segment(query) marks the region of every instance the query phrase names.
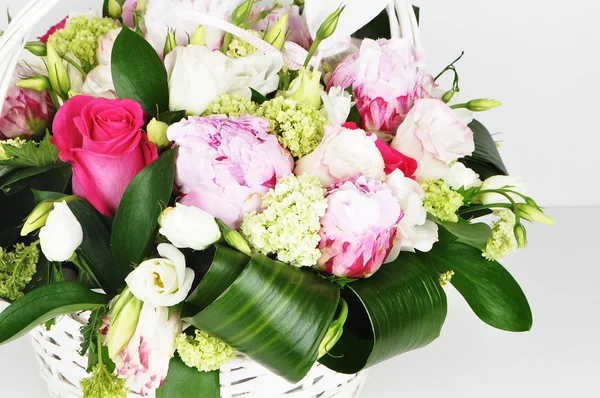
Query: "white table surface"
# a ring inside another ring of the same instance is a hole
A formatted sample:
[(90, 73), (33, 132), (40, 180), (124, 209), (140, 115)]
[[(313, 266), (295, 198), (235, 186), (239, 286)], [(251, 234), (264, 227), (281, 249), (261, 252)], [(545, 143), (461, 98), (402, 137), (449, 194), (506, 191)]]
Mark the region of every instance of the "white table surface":
[[(447, 322), (440, 338), (428, 347), (395, 358), (373, 368), (361, 398), (493, 398), (566, 397), (589, 398), (600, 396), (596, 382), (600, 369), (600, 282), (599, 239), (600, 208), (561, 208), (547, 211), (558, 221), (555, 227), (533, 225), (528, 229), (530, 241), (529, 249), (513, 255), (503, 261), (527, 294), (534, 312), (534, 328), (530, 333), (514, 334), (498, 331), (482, 323), (471, 311), (460, 295), (450, 287), (448, 291), (449, 307)], [(29, 340), (26, 338), (0, 347), (0, 397), (15, 398), (48, 398), (45, 387), (38, 377), (37, 365)]]

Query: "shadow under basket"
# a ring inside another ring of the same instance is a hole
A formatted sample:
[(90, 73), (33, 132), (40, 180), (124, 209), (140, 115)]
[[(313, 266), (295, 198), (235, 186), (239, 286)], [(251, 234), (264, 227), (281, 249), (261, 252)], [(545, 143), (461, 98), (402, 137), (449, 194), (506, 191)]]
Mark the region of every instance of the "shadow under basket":
[[(302, 381), (294, 385), (289, 383), (248, 358), (239, 356), (221, 368), (221, 398), (274, 398), (278, 397), (293, 398), (357, 398), (366, 379), (366, 371), (351, 375), (337, 373), (320, 364), (316, 364)], [(79, 381), (86, 376), (87, 357), (81, 357), (78, 353), (82, 338), (78, 329), (87, 323), (88, 313), (84, 312), (60, 317), (49, 332), (43, 324), (30, 333), (39, 364), (41, 377), (46, 382), (50, 396), (54, 398), (81, 398), (82, 394), (79, 387)], [(141, 397), (139, 393), (132, 391), (128, 398)]]

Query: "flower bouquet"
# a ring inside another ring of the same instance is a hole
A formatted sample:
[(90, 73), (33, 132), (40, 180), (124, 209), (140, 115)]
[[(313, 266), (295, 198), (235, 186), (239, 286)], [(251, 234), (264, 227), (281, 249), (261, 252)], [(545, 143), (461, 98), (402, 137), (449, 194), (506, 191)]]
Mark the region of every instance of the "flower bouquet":
[[(529, 195), (523, 179), (509, 176), (490, 133), (473, 115), (501, 105), (491, 99), (462, 99), (456, 59), (435, 77), (426, 72), (415, 11), (405, 0), (340, 1), (200, 0), (104, 0), (102, 17), (92, 12), (72, 13), (37, 41), (24, 41), (27, 32), (56, 1), (31, 1), (0, 37), (0, 95), (4, 100), (0, 117), (0, 297), (12, 304), (0, 314), (0, 344), (9, 342), (43, 325), (50, 332), (75, 313), (86, 324), (65, 334), (81, 335), (79, 351), (89, 374), (76, 387), (87, 398), (124, 397), (133, 394), (166, 397), (220, 397), (220, 372), (236, 355), (248, 358), (289, 382), (300, 382), (317, 363), (341, 374), (353, 374), (392, 357), (425, 346), (438, 337), (448, 311), (444, 287), (451, 282), (483, 321), (505, 331), (528, 331), (533, 317), (521, 288), (497, 260), (527, 243), (524, 221), (553, 224)], [(442, 89), (439, 81), (447, 74), (454, 78), (451, 87)], [(267, 384), (256, 396), (271, 397)], [(330, 396), (314, 390), (306, 397)]]

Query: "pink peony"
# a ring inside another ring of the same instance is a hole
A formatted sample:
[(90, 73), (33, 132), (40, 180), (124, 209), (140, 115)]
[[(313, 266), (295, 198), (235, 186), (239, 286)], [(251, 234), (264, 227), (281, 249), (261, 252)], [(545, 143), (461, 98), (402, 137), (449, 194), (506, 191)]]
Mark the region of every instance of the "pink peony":
[(291, 174), (294, 164), (292, 156), (279, 145), (277, 138), (267, 132), (268, 122), (264, 119), (251, 116), (243, 116), (237, 120), (215, 115), (206, 118), (198, 117), (191, 117), (171, 126), (168, 131), (168, 138), (179, 147), (176, 169), (176, 183), (182, 195), (180, 202), (188, 206), (195, 206), (221, 219), (232, 228), (237, 228), (244, 214), (258, 209), (261, 202), (261, 195), (267, 193), (281, 177)]
[(169, 361), (175, 350), (175, 338), (181, 331), (182, 327), (179, 314), (175, 313), (170, 318), (168, 307), (153, 307), (148, 304), (144, 304), (141, 311), (139, 321), (134, 334), (128, 344), (115, 359), (117, 371), (117, 376), (127, 379), (129, 387), (135, 391), (139, 391), (142, 396), (151, 395), (164, 381), (168, 373)]
[(382, 39), (377, 41), (368, 39), (364, 40), (358, 53), (351, 55), (338, 66), (328, 82), (328, 89), (334, 86), (352, 87), (357, 107), (361, 117), (361, 125), (363, 129), (374, 132), (385, 138), (391, 138), (413, 105), (415, 100), (423, 96), (429, 96), (423, 86), (429, 81), (424, 72), (422, 58), (414, 46), (404, 39), (396, 39), (387, 40)]
[(132, 179), (145, 167), (158, 157), (156, 146), (148, 141), (147, 134), (141, 130), (144, 123), (144, 114), (140, 104), (130, 100), (112, 100), (79, 95), (71, 98), (59, 109), (53, 123), (53, 136), (51, 141), (59, 150), (60, 159), (71, 164), (73, 171), (73, 194), (84, 197), (101, 213), (111, 217), (115, 214), (122, 196)]
[(447, 104), (437, 99), (419, 99), (415, 104), (398, 130), (396, 136), (392, 142), (391, 147), (415, 159), (419, 164), (415, 175), (418, 181), (429, 179), (443, 179), (449, 171), (449, 164), (457, 159), (471, 154), (474, 150), (474, 143), (473, 132), (465, 125), (461, 121), (458, 116)]
[(21, 77), (27, 76), (27, 70), (18, 66), (11, 82), (0, 113), (0, 139), (13, 138), (19, 136), (27, 138), (45, 133), (46, 126), (54, 110), (50, 97), (46, 91), (42, 92), (37, 92), (16, 87), (15, 84)]
[(377, 271), (386, 259), (392, 247), (397, 231), (397, 227), (403, 216), (403, 212), (390, 187), (376, 180), (364, 176), (360, 176), (355, 178), (342, 181), (330, 187), (327, 195), (328, 207), (325, 216), (321, 219), (322, 227), (320, 232), (321, 240), (319, 247), (323, 255), (318, 262), (319, 268), (327, 272), (340, 277), (359, 278), (368, 277)]

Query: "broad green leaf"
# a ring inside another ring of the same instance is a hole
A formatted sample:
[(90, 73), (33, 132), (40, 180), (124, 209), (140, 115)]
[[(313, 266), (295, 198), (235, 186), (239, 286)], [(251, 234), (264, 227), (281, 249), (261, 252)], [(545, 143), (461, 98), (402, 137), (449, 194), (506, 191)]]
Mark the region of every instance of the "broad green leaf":
[(508, 271), (497, 262), (489, 261), (482, 257), (480, 250), (459, 242), (454, 242), (444, 245), (435, 245), (433, 249), (429, 254), (437, 270), (441, 273), (451, 270), (455, 273), (451, 281), (452, 285), (461, 293), (478, 317), (488, 324), (499, 329), (517, 332), (527, 331), (531, 329), (533, 320), (529, 304), (521, 288)]
[(495, 175), (508, 175), (508, 172), (503, 162), (495, 142), (487, 129), (478, 120), (474, 120), (469, 126), (473, 132), (475, 144), (475, 150), (472, 155), (459, 160), (479, 174), (481, 179), (484, 180)]
[(489, 225), (484, 223), (470, 223), (464, 220), (460, 220), (458, 223), (444, 222), (430, 215), (429, 218), (444, 228), (462, 242), (470, 245), (479, 249), (483, 249), (487, 244), (487, 242), (493, 233)]
[(50, 136), (48, 133), (41, 142), (27, 141), (21, 148), (6, 144), (0, 144), (4, 149), (6, 156), (10, 159), (4, 160), (0, 160), (0, 164), (17, 168), (24, 167), (41, 167), (55, 164), (59, 161), (57, 148), (50, 142)]
[(138, 102), (146, 113), (157, 116), (157, 113), (169, 111), (169, 95), (167, 74), (162, 62), (153, 47), (142, 37), (130, 29), (123, 28), (115, 41), (112, 52), (111, 67), (113, 80), (118, 97), (131, 99)]
[(447, 311), (447, 300), (439, 281), (439, 275), (425, 257), (411, 253), (403, 253), (395, 262), (385, 265), (370, 278), (351, 283), (343, 290), (342, 295), (349, 305), (349, 316), (344, 328), (344, 332), (339, 342), (319, 361), (337, 372), (350, 374), (398, 355), (427, 345), (438, 337), (445, 320)]
[(39, 176), (49, 181), (51, 180), (56, 182), (56, 188), (64, 189), (72, 174), (71, 167), (65, 164), (60, 165), (50, 165), (46, 166), (21, 168), (17, 169), (0, 179), (0, 188), (4, 194), (11, 195), (19, 192), (33, 182), (35, 176)]
[[(291, 382), (297, 382), (304, 378), (317, 360), (319, 346), (333, 319), (339, 302), (339, 290), (337, 286), (323, 279), (310, 270), (301, 269), (258, 255), (253, 258), (231, 285), (228, 280), (221, 283), (210, 274), (224, 275), (225, 269), (237, 273), (242, 262), (239, 258), (232, 261), (235, 265), (231, 268), (227, 259), (230, 255), (222, 251), (221, 255), (226, 257), (214, 261), (205, 278), (210, 278), (222, 289), (220, 294), (214, 291), (202, 297), (197, 296), (192, 304), (204, 309), (188, 320), (196, 327), (224, 341), (239, 351)], [(217, 297), (214, 301), (210, 301), (213, 297)]]
[(112, 233), (112, 251), (116, 265), (119, 269), (127, 269), (134, 264), (139, 264), (149, 252), (154, 242), (158, 225), (158, 218), (162, 211), (168, 204), (170, 200), (174, 182), (176, 148), (163, 153), (160, 157), (145, 168), (133, 179), (125, 191), (114, 219)]
[(251, 100), (256, 103), (261, 104), (268, 100), (268, 98), (261, 93), (252, 88), (250, 88), (251, 92), (252, 95)]
[(29, 293), (14, 302), (0, 314), (0, 344), (6, 343), (25, 335), (39, 325), (58, 316), (80, 311), (92, 310), (108, 303), (109, 297), (105, 295), (93, 292), (78, 282), (63, 282), (44, 286)]
[(201, 372), (194, 368), (189, 367), (176, 355), (170, 360), (168, 373), (163, 385), (156, 392), (158, 398), (170, 398), (174, 397), (181, 398), (220, 398), (220, 371), (205, 372)]
[(182, 110), (178, 111), (161, 112), (159, 116), (158, 115), (158, 120), (159, 120), (170, 125), (176, 123), (180, 121), (185, 117), (186, 112), (185, 110)]
[(101, 215), (94, 209), (82, 201), (70, 201), (68, 205), (81, 225), (83, 230), (83, 242), (76, 251), (80, 261), (87, 268), (107, 294), (114, 295), (125, 285), (124, 279), (132, 269), (132, 267), (114, 262), (111, 250), (111, 240), (110, 231), (107, 227)]

